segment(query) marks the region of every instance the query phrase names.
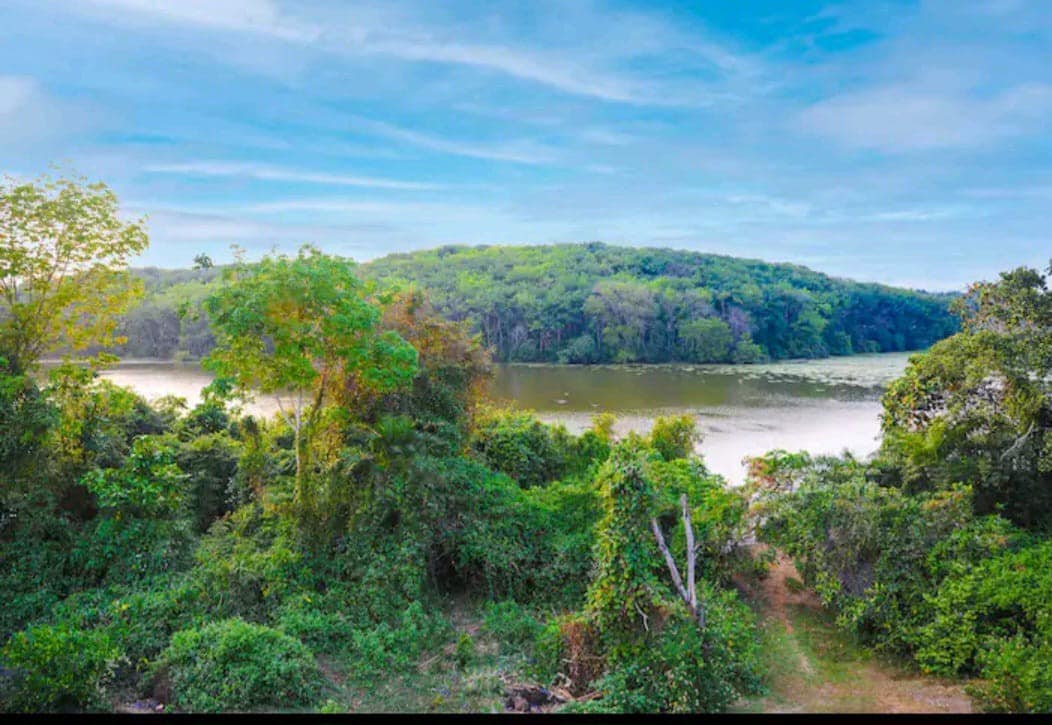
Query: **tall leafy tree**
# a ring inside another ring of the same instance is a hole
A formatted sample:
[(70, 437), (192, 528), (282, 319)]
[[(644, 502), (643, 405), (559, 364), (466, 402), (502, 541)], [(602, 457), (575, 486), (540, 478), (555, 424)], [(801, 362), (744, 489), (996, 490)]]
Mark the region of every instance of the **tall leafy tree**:
[(1047, 277), (1032, 269), (1022, 268), (1002, 274), (997, 282), (975, 284), (956, 306), (963, 317), (964, 331), (934, 345), (928, 353), (913, 358), (904, 375), (891, 386), (884, 398), (884, 452), (894, 480), (913, 490), (947, 488), (958, 481), (972, 484), (977, 513), (1000, 511), (1021, 525), (1038, 528), (1052, 527), (1052, 297)]
[(118, 315), (128, 309), (141, 294), (141, 283), (132, 279), (127, 270), (129, 260), (146, 249), (149, 241), (141, 220), (126, 222), (119, 217), (117, 196), (103, 183), (89, 183), (83, 178), (52, 178), (43, 176), (32, 182), (17, 183), (8, 177), (0, 187), (0, 348), (14, 372), (32, 369), (44, 354), (60, 349), (72, 354), (93, 346), (105, 347), (120, 341), (113, 336)]
[(368, 289), (356, 274), (354, 262), (325, 254), (310, 246), (302, 248), (296, 256), (266, 256), (257, 264), (238, 263), (225, 271), (225, 282), (204, 303), (216, 334), (217, 346), (205, 360), (205, 366), (246, 394), (257, 392), (276, 397), (280, 415), (294, 433), (297, 497), (304, 504), (306, 478), (310, 469), (311, 443), (323, 410), (335, 391), (349, 385), (380, 392), (407, 385), (417, 372), (417, 351), (396, 333), (380, 330), (381, 308), (368, 297)]

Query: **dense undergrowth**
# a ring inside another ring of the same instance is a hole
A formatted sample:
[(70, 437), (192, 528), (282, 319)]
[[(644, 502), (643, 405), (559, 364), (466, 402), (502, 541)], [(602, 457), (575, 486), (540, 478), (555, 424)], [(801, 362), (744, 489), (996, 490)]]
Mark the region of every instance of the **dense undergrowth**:
[(998, 711), (1052, 711), (1052, 507), (1049, 457), (1052, 452), (1052, 398), (1048, 389), (1052, 358), (1052, 299), (1043, 277), (1028, 269), (1005, 274), (998, 283), (977, 285), (965, 302), (965, 330), (913, 359), (905, 375), (886, 393), (883, 446), (872, 462), (774, 453), (753, 462), (754, 503), (764, 539), (793, 555), (804, 578), (838, 616), (839, 625), (869, 646), (914, 663), (924, 672), (969, 679), (968, 690), (983, 709)]
[[(22, 454), (4, 461), (15, 485), (5, 489), (0, 588), (9, 593), (0, 617), (7, 642), (3, 649), (3, 707), (17, 710), (102, 709), (152, 696), (175, 710), (200, 711), (312, 709), (338, 694), (316, 665), (318, 655), (353, 683), (415, 675), (420, 661), (437, 653), (452, 668), (465, 666), (471, 651), (449, 619), (456, 603), (477, 618), (500, 649), (518, 653), (518, 677), (550, 683), (565, 675), (562, 658), (549, 651), (543, 665), (532, 650), (569, 611), (586, 608), (597, 587), (615, 574), (594, 576), (596, 542), (621, 520), (602, 514), (609, 478), (621, 475), (621, 460), (646, 467), (647, 510), (674, 510), (677, 493), (687, 491), (695, 502), (711, 616), (704, 634), (678, 609), (646, 520), (637, 532), (637, 565), (654, 599), (650, 625), (661, 638), (611, 640), (618, 657), (572, 685), (578, 693), (597, 687), (610, 694), (592, 704), (618, 710), (715, 709), (759, 686), (751, 616), (722, 585), (737, 562), (723, 550), (741, 522), (745, 501), (729, 492), (694, 459), (661, 457), (662, 439), (613, 443), (607, 419), (577, 438), (516, 414), (487, 413), (480, 426), (462, 434), (455, 421), (388, 416), (349, 425), (331, 469), (320, 471), (329, 518), (308, 517), (295, 506), (292, 439), (285, 425), (234, 416), (214, 400), (174, 417), (101, 380), (82, 381), (69, 401), (56, 391), (75, 391), (62, 370), (42, 390), (23, 377), (16, 407), (28, 426), (38, 413), (46, 425), (24, 432)], [(64, 428), (71, 405), (92, 411), (73, 432)], [(669, 691), (652, 688), (672, 678)], [(609, 657), (603, 648), (583, 656)], [(539, 470), (521, 471), (525, 459)], [(504, 704), (496, 691), (491, 706)], [(632, 609), (626, 619), (642, 622)]]
[[(352, 264), (307, 248), (296, 257), (273, 257), (228, 269), (226, 281), (204, 300), (217, 344), (206, 362), (217, 378), (192, 410), (176, 398), (147, 401), (96, 376), (98, 362), (59, 365), (44, 377), (29, 354), (0, 359), (0, 592), (0, 709), (18, 711), (112, 710), (142, 703), (186, 712), (504, 709), (507, 688), (517, 682), (549, 685), (587, 697), (586, 709), (646, 711), (718, 710), (761, 687), (753, 617), (727, 585), (731, 574), (749, 561), (732, 545), (744, 526), (746, 503), (693, 456), (694, 426), (688, 418), (665, 421), (648, 437), (614, 441), (609, 415), (578, 437), (521, 413), (486, 408), (479, 396), (489, 369), (487, 355), (464, 327), (441, 320), (417, 290), (376, 292), (358, 278)], [(699, 592), (709, 617), (701, 627), (676, 594), (650, 526), (653, 518), (681, 561), (685, 557), (682, 525), (676, 517), (681, 494), (690, 501), (699, 550)], [(251, 394), (278, 396), (280, 413), (270, 420), (242, 414), (239, 402)], [(31, 340), (39, 328), (18, 308), (3, 320), (5, 339)], [(633, 501), (625, 510), (620, 491), (627, 485)]]

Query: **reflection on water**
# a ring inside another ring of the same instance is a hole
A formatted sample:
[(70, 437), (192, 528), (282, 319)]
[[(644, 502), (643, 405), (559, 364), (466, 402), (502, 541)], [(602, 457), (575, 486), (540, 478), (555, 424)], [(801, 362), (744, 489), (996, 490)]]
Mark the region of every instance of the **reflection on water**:
[[(647, 431), (656, 415), (685, 412), (696, 417), (704, 437), (699, 449), (711, 469), (738, 484), (744, 476), (741, 458), (777, 448), (835, 454), (845, 449), (862, 456), (875, 450), (879, 433), (880, 395), (883, 388), (903, 371), (909, 355), (897, 353), (749, 366), (615, 366), (504, 365), (497, 367), (490, 391), (494, 397), (520, 407), (532, 409), (545, 421), (564, 423), (572, 432), (585, 429), (594, 413), (608, 410), (618, 415), (617, 432)], [(116, 383), (131, 387), (150, 400), (169, 394), (184, 397), (191, 406), (199, 401), (201, 388), (210, 383), (210, 376), (193, 363), (126, 361), (102, 375)], [(277, 408), (271, 398), (262, 398), (246, 406), (246, 412), (269, 415)]]

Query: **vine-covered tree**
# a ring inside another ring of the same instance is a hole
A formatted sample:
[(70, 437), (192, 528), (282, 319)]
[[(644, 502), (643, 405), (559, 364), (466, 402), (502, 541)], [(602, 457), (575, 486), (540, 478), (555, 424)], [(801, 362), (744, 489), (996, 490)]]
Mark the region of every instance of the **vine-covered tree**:
[(308, 494), (305, 483), (310, 467), (311, 441), (323, 409), (335, 390), (350, 385), (378, 391), (394, 389), (411, 381), (417, 370), (417, 352), (396, 333), (380, 330), (381, 308), (368, 298), (366, 286), (356, 274), (353, 262), (324, 254), (312, 247), (303, 247), (296, 257), (267, 255), (257, 264), (240, 263), (225, 270), (225, 282), (204, 303), (217, 337), (217, 346), (204, 361), (207, 368), (245, 393), (257, 392), (274, 396), (281, 417), (293, 430), (296, 462), (296, 494), (301, 504)]

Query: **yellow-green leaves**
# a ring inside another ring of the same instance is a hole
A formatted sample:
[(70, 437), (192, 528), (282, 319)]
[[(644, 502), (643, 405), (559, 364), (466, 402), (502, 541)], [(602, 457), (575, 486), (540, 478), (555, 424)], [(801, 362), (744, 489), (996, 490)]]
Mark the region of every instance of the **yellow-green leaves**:
[(52, 179), (45, 176), (31, 182), (17, 183), (9, 179), (0, 186), (0, 345), (15, 370), (29, 370), (44, 354), (61, 349), (70, 355), (90, 347), (105, 347), (121, 341), (114, 337), (116, 319), (141, 293), (141, 285), (130, 277), (127, 271), (129, 260), (147, 248), (148, 240), (142, 221), (124, 222), (118, 216), (118, 199), (107, 186), (77, 178)]

